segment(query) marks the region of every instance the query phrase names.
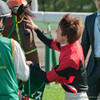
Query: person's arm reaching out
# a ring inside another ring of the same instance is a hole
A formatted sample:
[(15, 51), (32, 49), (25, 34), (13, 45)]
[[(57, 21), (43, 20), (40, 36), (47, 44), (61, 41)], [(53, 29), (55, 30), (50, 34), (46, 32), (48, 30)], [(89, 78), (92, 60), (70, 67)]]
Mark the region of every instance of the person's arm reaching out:
[[(33, 22), (29, 16), (26, 16), (26, 19), (23, 20), (27, 23), (26, 25), (30, 28), (35, 31), (39, 39), (46, 45), (50, 48), (54, 49), (59, 51), (60, 49), (60, 43), (56, 42), (54, 43), (55, 40), (48, 35), (48, 34), (43, 31), (40, 30), (37, 25)], [(54, 48), (56, 45), (56, 49)]]

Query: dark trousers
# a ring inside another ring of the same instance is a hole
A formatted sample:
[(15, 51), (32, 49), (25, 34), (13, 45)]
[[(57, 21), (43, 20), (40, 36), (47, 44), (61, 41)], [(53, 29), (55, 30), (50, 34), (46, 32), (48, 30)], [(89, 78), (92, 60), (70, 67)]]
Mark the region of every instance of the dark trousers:
[[(100, 92), (100, 59), (96, 59), (95, 62), (94, 69), (90, 76), (87, 77), (87, 80), (89, 88), (87, 93), (89, 98), (89, 100), (97, 100), (98, 96)], [(99, 98), (100, 100), (100, 97)]]

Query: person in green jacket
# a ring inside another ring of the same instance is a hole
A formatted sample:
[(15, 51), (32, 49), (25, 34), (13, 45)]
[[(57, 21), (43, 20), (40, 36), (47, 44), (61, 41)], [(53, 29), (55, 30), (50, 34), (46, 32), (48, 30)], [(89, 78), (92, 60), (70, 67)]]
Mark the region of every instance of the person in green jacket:
[(17, 75), (17, 78), (23, 81), (27, 81), (29, 76), (29, 67), (26, 65), (25, 58), (24, 54), (20, 46), (16, 40), (15, 42), (15, 40), (4, 37), (1, 35), (4, 28), (7, 16), (10, 15), (10, 10), (7, 5), (6, 3), (1, 0), (0, 1), (0, 100), (19, 100), (18, 95), (18, 85), (16, 77)]

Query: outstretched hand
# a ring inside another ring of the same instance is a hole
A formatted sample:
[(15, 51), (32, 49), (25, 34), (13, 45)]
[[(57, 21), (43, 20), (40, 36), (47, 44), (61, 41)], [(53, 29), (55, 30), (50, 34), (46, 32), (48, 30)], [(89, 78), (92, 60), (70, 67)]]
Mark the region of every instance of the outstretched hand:
[(37, 30), (38, 28), (38, 27), (32, 20), (30, 16), (25, 16), (26, 19), (22, 19), (28, 24), (26, 24), (30, 29)]

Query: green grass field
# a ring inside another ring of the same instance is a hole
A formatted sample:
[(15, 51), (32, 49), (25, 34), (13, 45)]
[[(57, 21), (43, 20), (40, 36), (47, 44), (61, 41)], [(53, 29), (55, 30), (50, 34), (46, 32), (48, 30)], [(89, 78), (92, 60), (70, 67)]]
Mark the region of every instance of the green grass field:
[(43, 100), (64, 100), (65, 96), (64, 90), (63, 89), (60, 84), (57, 84), (53, 83), (49, 85), (46, 85), (43, 97)]
[[(65, 96), (65, 94), (64, 90), (61, 86), (60, 84), (52, 83), (48, 84), (50, 85), (46, 85), (43, 96), (42, 100), (64, 100)], [(32, 99), (31, 98), (31, 100), (32, 100)]]
[(38, 28), (47, 28), (48, 24), (50, 24), (51, 28), (56, 29), (58, 27), (58, 23), (56, 22), (57, 23), (53, 22), (48, 23), (42, 22), (36, 22), (34, 23), (40, 27)]

